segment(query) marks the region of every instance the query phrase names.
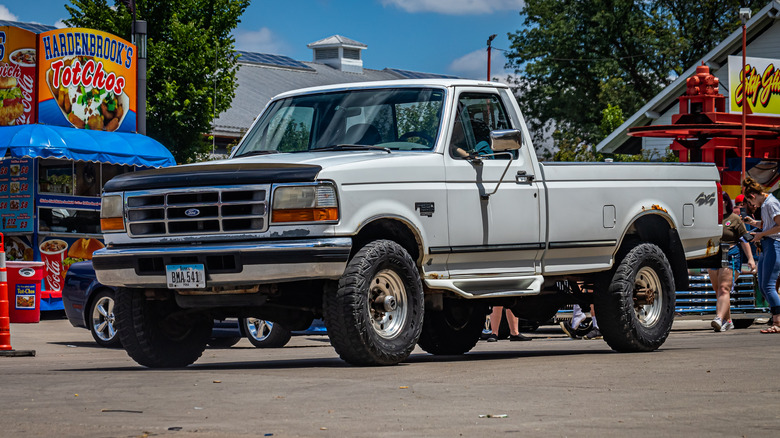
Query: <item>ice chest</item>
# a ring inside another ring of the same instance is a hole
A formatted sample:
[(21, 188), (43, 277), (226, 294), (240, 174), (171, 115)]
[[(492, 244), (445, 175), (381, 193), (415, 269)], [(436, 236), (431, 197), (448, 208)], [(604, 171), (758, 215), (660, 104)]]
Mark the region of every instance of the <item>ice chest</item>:
[(9, 316), (11, 323), (36, 323), (40, 321), (40, 312), (41, 284), (45, 274), (45, 266), (43, 262), (10, 261), (6, 263), (8, 283)]

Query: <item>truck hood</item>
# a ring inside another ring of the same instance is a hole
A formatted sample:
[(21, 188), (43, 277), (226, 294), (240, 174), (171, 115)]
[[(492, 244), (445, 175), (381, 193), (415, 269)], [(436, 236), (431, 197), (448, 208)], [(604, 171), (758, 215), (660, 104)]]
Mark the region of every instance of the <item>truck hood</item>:
[(299, 153), (287, 153), (255, 156), (177, 166), (129, 173), (115, 177), (105, 184), (104, 191), (109, 192), (145, 190), (184, 187), (254, 184), (314, 181), (323, 169), (332, 169), (338, 167), (353, 167), (357, 164), (369, 161), (381, 160), (385, 163), (399, 159), (407, 160), (416, 156), (421, 156), (419, 152), (394, 152), (390, 154), (383, 151), (356, 151), (352, 152), (335, 151), (331, 152)]

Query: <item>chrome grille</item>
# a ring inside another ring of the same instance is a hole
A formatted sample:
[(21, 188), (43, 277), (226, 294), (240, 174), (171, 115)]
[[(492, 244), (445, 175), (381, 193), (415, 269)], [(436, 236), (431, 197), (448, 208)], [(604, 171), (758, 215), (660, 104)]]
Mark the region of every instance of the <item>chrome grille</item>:
[(126, 193), (126, 217), (130, 237), (145, 237), (246, 232), (262, 232), (267, 229), (268, 215), (267, 200), (270, 189), (269, 185), (256, 186), (213, 187), (133, 192)]

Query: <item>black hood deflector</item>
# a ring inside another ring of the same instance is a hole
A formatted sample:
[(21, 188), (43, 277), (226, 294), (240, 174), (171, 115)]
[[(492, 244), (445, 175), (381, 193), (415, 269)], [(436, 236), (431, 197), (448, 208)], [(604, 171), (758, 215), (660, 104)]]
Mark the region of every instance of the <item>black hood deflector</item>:
[(315, 165), (288, 164), (280, 163), (243, 163), (227, 164), (221, 163), (192, 166), (176, 166), (165, 168), (128, 173), (115, 177), (104, 185), (104, 192), (147, 190), (186, 187), (208, 187), (228, 185), (240, 185), (314, 181), (318, 173), (322, 170), (321, 166)]

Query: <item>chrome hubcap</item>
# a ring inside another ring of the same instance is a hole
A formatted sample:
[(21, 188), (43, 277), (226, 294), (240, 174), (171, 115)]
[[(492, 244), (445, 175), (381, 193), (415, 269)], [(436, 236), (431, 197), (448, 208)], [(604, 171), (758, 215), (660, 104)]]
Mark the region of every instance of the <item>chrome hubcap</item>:
[(374, 276), (369, 287), (369, 296), (371, 323), (376, 333), (383, 338), (388, 339), (394, 338), (402, 332), (406, 319), (408, 305), (404, 285), (399, 275), (391, 270), (382, 270)]
[(647, 266), (640, 268), (636, 276), (633, 295), (634, 307), (638, 320), (643, 326), (650, 327), (657, 323), (662, 313), (663, 302), (663, 298), (661, 282), (656, 272), (651, 268)]
[(266, 339), (270, 334), (273, 326), (272, 322), (260, 319), (254, 318), (247, 318), (247, 328), (253, 338), (261, 341)]
[(91, 317), (93, 329), (97, 336), (104, 341), (112, 341), (116, 335), (114, 308), (114, 299), (107, 297), (101, 297), (95, 304)]

